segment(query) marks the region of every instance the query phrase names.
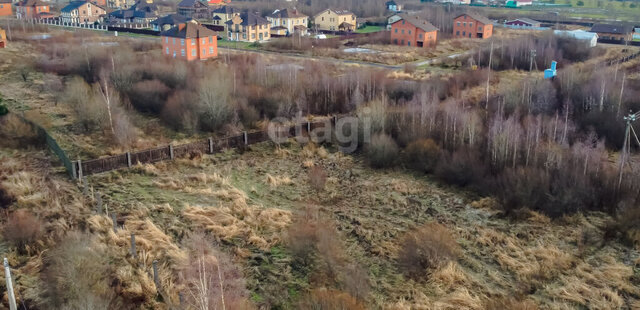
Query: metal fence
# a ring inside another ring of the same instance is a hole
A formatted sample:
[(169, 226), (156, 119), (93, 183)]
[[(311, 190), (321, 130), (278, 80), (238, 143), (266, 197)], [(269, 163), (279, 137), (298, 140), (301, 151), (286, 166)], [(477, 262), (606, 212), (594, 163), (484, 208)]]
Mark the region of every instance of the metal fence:
[[(269, 131), (253, 131), (218, 139), (210, 138), (176, 146), (170, 145), (134, 152), (129, 152), (117, 155), (84, 161), (80, 160), (70, 163), (73, 178), (81, 178), (85, 176), (119, 169), (132, 167), (133, 165), (151, 163), (178, 158), (188, 158), (197, 156), (203, 154), (212, 154), (219, 153), (226, 149), (238, 148), (253, 144), (264, 142), (269, 140)], [(278, 137), (294, 137), (298, 135), (308, 135), (310, 131), (319, 128), (333, 127), (338, 118), (334, 117), (328, 120), (313, 122), (307, 122), (291, 126), (285, 126), (282, 130), (277, 133)]]

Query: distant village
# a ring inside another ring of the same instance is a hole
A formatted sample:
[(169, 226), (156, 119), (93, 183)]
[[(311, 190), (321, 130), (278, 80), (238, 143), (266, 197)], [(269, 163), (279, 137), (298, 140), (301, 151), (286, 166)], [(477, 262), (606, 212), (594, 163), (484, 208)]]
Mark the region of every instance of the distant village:
[[(174, 12), (167, 12), (151, 0), (97, 0), (71, 1), (56, 14), (51, 9), (51, 3), (41, 0), (24, 0), (17, 2), (10, 0), (0, 0), (0, 17), (14, 17), (19, 20), (60, 26), (128, 32), (136, 31), (161, 36), (163, 53), (169, 57), (191, 60), (218, 57), (218, 40), (245, 42), (265, 42), (275, 37), (308, 36), (323, 39), (328, 35), (347, 35), (366, 25), (351, 11), (339, 8), (327, 8), (310, 17), (293, 6), (276, 9), (270, 14), (263, 16), (258, 13), (236, 8), (227, 0), (181, 0)], [(390, 32), (390, 44), (419, 48), (427, 48), (437, 45), (440, 29), (414, 12), (403, 10), (403, 5), (391, 0), (383, 4), (388, 15), (385, 30)], [(492, 37), (495, 27), (525, 30), (540, 30), (551, 29), (540, 22), (526, 17), (500, 21), (490, 19), (485, 16), (469, 12), (457, 15), (453, 20), (451, 37), (462, 39), (487, 39)], [(594, 24), (590, 30), (554, 30), (555, 35), (569, 37), (588, 42), (588, 46), (594, 47), (598, 42), (615, 43), (631, 42), (637, 34), (634, 26), (625, 24)], [(508, 0), (501, 5), (516, 8), (533, 4), (531, 0)], [(443, 2), (455, 5), (470, 5), (470, 0), (443, 0)], [(0, 48), (7, 45), (6, 35), (0, 29)], [(473, 3), (485, 4), (481, 1)]]

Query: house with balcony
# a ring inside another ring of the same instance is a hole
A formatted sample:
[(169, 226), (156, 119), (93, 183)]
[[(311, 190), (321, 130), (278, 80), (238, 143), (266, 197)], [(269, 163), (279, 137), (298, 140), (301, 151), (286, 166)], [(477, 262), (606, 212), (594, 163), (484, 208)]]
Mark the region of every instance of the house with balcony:
[(208, 2), (205, 0), (182, 0), (177, 7), (177, 13), (185, 17), (190, 18), (197, 20), (211, 20), (211, 11)]
[(87, 24), (92, 24), (101, 21), (106, 14), (106, 10), (99, 6), (90, 2), (80, 1), (75, 1), (68, 4), (68, 5), (61, 9), (60, 21), (64, 23)]
[(166, 31), (181, 24), (191, 21), (193, 19), (176, 14), (171, 14), (166, 16), (161, 17), (151, 22), (152, 29), (156, 31)]
[(300, 12), (295, 8), (285, 8), (287, 9), (276, 10), (265, 18), (271, 23), (271, 34), (284, 35), (290, 35), (294, 33), (299, 33), (305, 35), (307, 34), (308, 16)]
[(271, 36), (270, 33), (270, 24), (268, 20), (263, 17), (251, 12), (246, 12), (233, 16), (230, 20), (226, 22), (228, 31), (227, 36), (229, 40), (235, 41), (256, 42), (269, 40)]
[(212, 11), (212, 24), (218, 26), (224, 27), (224, 33), (228, 33), (227, 23), (233, 16), (240, 15), (241, 11), (235, 8), (228, 6), (222, 6)]
[(355, 14), (349, 11), (345, 10), (339, 10), (327, 9), (315, 15), (313, 20), (314, 22), (314, 29), (317, 31), (343, 31), (347, 32), (354, 31), (357, 27), (357, 19)]

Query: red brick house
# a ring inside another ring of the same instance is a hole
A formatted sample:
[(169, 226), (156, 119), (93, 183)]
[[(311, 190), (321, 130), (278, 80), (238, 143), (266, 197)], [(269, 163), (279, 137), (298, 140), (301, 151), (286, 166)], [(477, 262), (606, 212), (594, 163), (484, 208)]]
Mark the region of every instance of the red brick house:
[(162, 41), (162, 53), (166, 56), (185, 60), (189, 61), (194, 60), (202, 60), (217, 57), (218, 53), (217, 42), (217, 33), (194, 21), (189, 21), (172, 28), (169, 30), (161, 33)]
[(391, 40), (392, 44), (404, 46), (427, 47), (436, 45), (437, 39), (437, 33), (438, 29), (429, 22), (418, 17), (402, 14), (400, 14), (401, 19), (395, 22), (391, 26)]
[(11, 16), (13, 15), (12, 8), (12, 0), (0, 0), (0, 16)]
[(45, 17), (51, 16), (49, 5), (45, 3), (38, 0), (24, 0), (16, 3), (16, 17), (19, 19), (39, 19)]
[(493, 26), (492, 22), (488, 19), (486, 17), (471, 13), (468, 13), (457, 16), (454, 20), (453, 31), (453, 38), (477, 38), (486, 39), (491, 37), (493, 32)]

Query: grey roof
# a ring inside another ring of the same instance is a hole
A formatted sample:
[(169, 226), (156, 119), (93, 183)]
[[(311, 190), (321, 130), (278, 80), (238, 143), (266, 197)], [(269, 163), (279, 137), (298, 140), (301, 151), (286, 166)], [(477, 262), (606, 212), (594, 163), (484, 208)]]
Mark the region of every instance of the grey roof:
[(25, 7), (42, 6), (48, 6), (48, 4), (38, 0), (24, 0), (19, 2), (15, 5)]
[(524, 22), (530, 24), (540, 24), (540, 22), (529, 18), (524, 17), (522, 18), (517, 18), (513, 20), (507, 21), (508, 22), (516, 21), (516, 20)]
[(400, 14), (397, 15), (401, 17), (401, 19), (395, 22), (394, 23), (394, 24), (403, 20), (426, 32), (428, 32), (437, 31), (438, 29), (429, 22), (414, 15)]
[(11, 0), (0, 0), (0, 3), (6, 4), (7, 3), (11, 4), (13, 1)]
[[(269, 24), (269, 21), (265, 19), (265, 18), (254, 13), (248, 12), (244, 12), (239, 15), (239, 16), (242, 20), (241, 24), (239, 25), (246, 26), (247, 26)], [(225, 23), (229, 24), (233, 24), (232, 20), (230, 20)]]
[(195, 6), (198, 2), (208, 7), (209, 6), (207, 1), (199, 0), (182, 0), (178, 5), (178, 7), (195, 7)]
[(392, 0), (391, 1), (387, 1), (385, 4), (385, 6), (396, 5), (398, 4), (394, 1)]
[(326, 11), (332, 11), (337, 14), (340, 15), (348, 15), (346, 14), (352, 15), (356, 15), (348, 10), (340, 10), (326, 9), (321, 11), (318, 14), (314, 15), (314, 17), (319, 15), (325, 12)]
[(278, 10), (274, 11), (273, 13), (269, 15), (269, 17), (278, 18), (294, 18), (309, 17), (296, 9), (294, 8), (284, 8), (286, 9)]
[(151, 24), (160, 25), (175, 25), (189, 21), (192, 19), (178, 14), (171, 14), (157, 19), (151, 22)]
[(73, 1), (72, 3), (71, 1), (68, 5), (61, 9), (61, 12), (67, 12), (65, 13), (71, 12), (74, 10), (78, 9), (78, 8), (86, 3), (88, 3), (84, 1)]
[(226, 5), (213, 10), (214, 13), (216, 13), (231, 14), (236, 13), (240, 13), (240, 11), (233, 7), (231, 7)]
[(594, 24), (591, 29), (590, 32), (602, 33), (621, 34), (627, 34), (633, 31), (633, 27), (631, 25), (617, 24)]
[(198, 38), (212, 36), (217, 36), (216, 32), (206, 27), (195, 22), (186, 22), (184, 27), (180, 28), (181, 24), (161, 33), (161, 37), (162, 36), (181, 38)]
[(492, 24), (492, 21), (485, 17), (481, 15), (474, 13), (465, 13), (457, 16), (454, 18), (457, 18), (461, 16), (466, 15), (470, 17), (475, 20), (484, 24)]

